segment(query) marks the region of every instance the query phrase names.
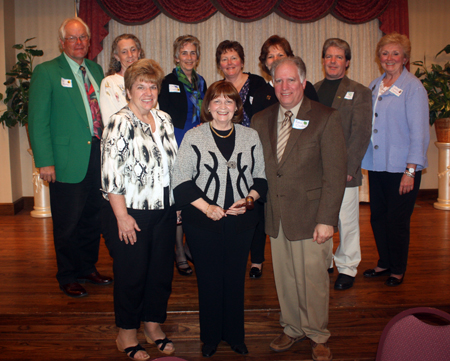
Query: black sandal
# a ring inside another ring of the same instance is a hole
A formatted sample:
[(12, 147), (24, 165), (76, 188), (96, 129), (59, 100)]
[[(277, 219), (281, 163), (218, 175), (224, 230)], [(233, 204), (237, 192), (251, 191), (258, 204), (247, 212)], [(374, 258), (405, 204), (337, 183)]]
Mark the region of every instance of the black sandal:
[[(185, 276), (190, 276), (193, 274), (193, 270), (192, 269), (189, 265), (187, 261), (182, 261), (178, 262), (175, 262), (176, 266), (177, 269), (180, 275)], [(189, 267), (182, 268), (179, 266), (184, 266), (182, 265), (186, 265)]]
[[(159, 351), (162, 353), (169, 355), (173, 354), (175, 351), (175, 349), (174, 349), (170, 351), (164, 351), (165, 348), (168, 343), (173, 343), (171, 340), (166, 337), (167, 338), (156, 340), (154, 342)], [(161, 347), (158, 345), (162, 345)]]
[(130, 359), (135, 360), (136, 360), (134, 357), (138, 351), (142, 351), (146, 352), (148, 357), (141, 360), (145, 360), (150, 359), (150, 356), (149, 355), (143, 347), (139, 344), (138, 344), (135, 346), (128, 347), (124, 349), (123, 350), (117, 341), (116, 340), (118, 350), (121, 352), (124, 352)]

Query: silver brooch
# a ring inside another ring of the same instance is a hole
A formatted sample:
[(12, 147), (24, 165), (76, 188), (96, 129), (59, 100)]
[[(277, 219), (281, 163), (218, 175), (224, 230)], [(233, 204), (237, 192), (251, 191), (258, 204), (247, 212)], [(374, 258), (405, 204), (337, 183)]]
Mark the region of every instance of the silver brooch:
[(229, 161), (226, 163), (228, 168), (235, 169), (236, 167), (236, 162), (234, 161)]

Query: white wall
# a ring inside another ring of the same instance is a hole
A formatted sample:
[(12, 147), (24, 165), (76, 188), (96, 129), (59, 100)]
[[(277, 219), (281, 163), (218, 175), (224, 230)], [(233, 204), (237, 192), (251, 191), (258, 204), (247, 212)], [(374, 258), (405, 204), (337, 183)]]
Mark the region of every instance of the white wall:
[[(450, 55), (442, 54), (435, 60), (435, 55), (448, 44), (450, 44), (450, 30), (449, 26), (450, 6), (450, 1), (446, 0), (430, 0), (426, 1), (418, 0), (408, 0), (409, 10), (410, 36), (412, 47), (411, 62), (426, 59), (426, 64), (437, 63), (443, 65), (450, 60)], [(438, 188), (438, 183), (437, 177), (438, 169), (438, 151), (434, 144), (436, 137), (434, 126), (430, 130), (430, 145), (428, 151), (428, 158), (429, 166), (425, 174), (423, 174), (421, 188), (423, 189)], [(415, 73), (416, 67), (411, 65), (411, 71)]]

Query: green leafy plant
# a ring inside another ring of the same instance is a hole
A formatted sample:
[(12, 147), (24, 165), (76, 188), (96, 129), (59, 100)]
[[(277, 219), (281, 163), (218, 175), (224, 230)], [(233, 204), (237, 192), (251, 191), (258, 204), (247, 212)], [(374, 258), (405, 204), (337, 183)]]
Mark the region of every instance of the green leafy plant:
[[(443, 67), (438, 64), (431, 64), (431, 70), (428, 70), (425, 61), (416, 61), (411, 64), (418, 66), (415, 74), (422, 82), (428, 94), (430, 114), (430, 125), (433, 125), (436, 120), (437, 119), (450, 117), (450, 62), (447, 62)], [(443, 52), (450, 54), (450, 44), (437, 53), (435, 57), (439, 56)]]
[[(28, 124), (28, 106), (30, 81), (33, 71), (33, 61), (35, 57), (40, 57), (44, 54), (42, 50), (37, 50), (35, 45), (26, 45), (27, 43), (36, 38), (29, 38), (22, 44), (15, 44), (12, 48), (19, 50), (24, 50), (17, 54), (17, 61), (9, 72), (5, 74), (10, 77), (3, 84), (7, 86), (5, 94), (6, 96), (3, 101), (7, 105), (7, 109), (0, 118), (0, 123), (4, 126), (11, 128), (18, 124), (24, 126)], [(0, 100), (4, 98), (0, 93)]]

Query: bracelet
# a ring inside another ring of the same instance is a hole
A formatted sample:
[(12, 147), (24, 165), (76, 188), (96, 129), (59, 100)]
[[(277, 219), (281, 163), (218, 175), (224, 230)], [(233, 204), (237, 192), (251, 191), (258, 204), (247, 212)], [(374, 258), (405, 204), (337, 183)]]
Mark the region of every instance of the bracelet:
[(412, 173), (408, 171), (405, 171), (404, 174), (411, 178), (415, 178), (415, 174)]
[(212, 205), (210, 204), (209, 204), (205, 212), (206, 217), (208, 212), (210, 206)]

